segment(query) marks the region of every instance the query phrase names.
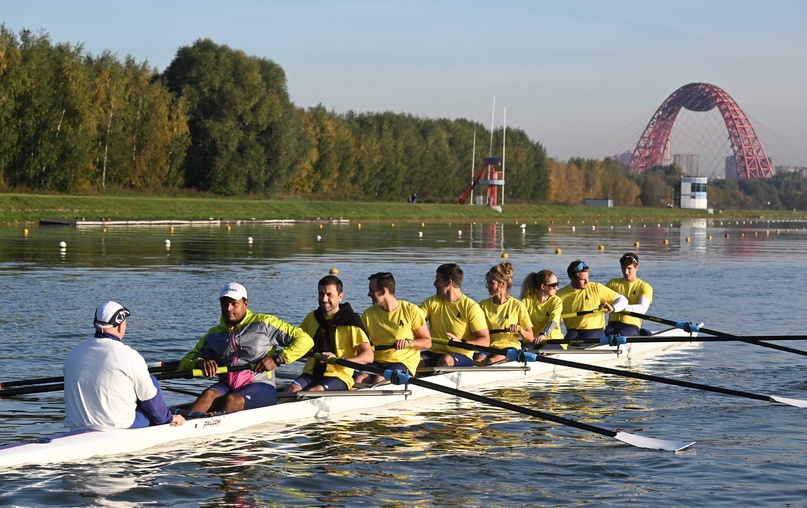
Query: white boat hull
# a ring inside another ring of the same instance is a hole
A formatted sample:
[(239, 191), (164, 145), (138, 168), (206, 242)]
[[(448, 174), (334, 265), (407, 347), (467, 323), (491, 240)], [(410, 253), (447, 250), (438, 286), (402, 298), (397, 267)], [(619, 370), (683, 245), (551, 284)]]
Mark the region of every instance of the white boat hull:
[[(31, 464), (45, 464), (78, 461), (94, 457), (130, 454), (178, 441), (204, 439), (210, 436), (231, 434), (249, 427), (276, 423), (283, 428), (329, 418), (333, 415), (343, 414), (400, 403), (411, 406), (411, 401), (428, 396), (446, 396), (427, 388), (411, 385), (405, 387), (387, 385), (362, 390), (379, 392), (373, 395), (324, 396), (228, 414), (188, 420), (183, 425), (175, 427), (166, 425), (135, 429), (86, 429), (67, 432), (36, 440), (0, 447), (0, 468)], [(426, 378), (429, 382), (460, 389), (467, 389), (475, 387), (493, 388), (498, 386), (515, 384), (528, 380), (550, 377), (569, 368), (539, 362), (527, 363), (528, 369), (513, 369), (514, 363), (439, 374)], [(621, 354), (561, 354), (556, 357), (593, 365), (613, 364), (629, 358), (635, 360), (650, 357), (692, 343), (679, 340), (690, 335), (676, 328), (662, 332), (664, 336), (679, 337), (677, 342), (641, 343), (628, 343), (620, 346)], [(613, 350), (608, 346), (597, 346), (594, 350)]]

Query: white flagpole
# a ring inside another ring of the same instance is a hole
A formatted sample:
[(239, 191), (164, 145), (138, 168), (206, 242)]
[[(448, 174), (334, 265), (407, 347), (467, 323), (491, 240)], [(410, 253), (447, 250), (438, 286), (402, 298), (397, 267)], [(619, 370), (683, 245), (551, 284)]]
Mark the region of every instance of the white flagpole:
[(502, 160), (502, 187), (501, 206), (505, 205), (504, 204), (504, 192), (505, 170), (505, 155), (506, 147), (505, 143), (506, 131), (506, 107), (504, 107), (503, 126), (503, 137)]
[(470, 205), (474, 205), (473, 196), (473, 184), (475, 173), (475, 153), (476, 133), (476, 129), (474, 129), (473, 144), (472, 154), (471, 177), (471, 184)]
[(492, 157), (492, 148), (494, 129), (495, 106), (495, 93), (493, 96), (493, 104), (491, 122), (491, 130), (490, 128), (491, 133), (490, 144), (489, 153), (489, 157)]

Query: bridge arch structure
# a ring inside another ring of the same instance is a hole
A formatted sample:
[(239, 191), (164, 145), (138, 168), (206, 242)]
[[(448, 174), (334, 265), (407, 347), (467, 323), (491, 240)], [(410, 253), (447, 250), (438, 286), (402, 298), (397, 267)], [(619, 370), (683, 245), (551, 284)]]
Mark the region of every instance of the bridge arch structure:
[(749, 119), (736, 102), (723, 90), (717, 86), (705, 83), (690, 83), (673, 92), (659, 107), (647, 125), (634, 150), (628, 168), (635, 173), (642, 173), (655, 166), (662, 164), (665, 153), (669, 148), (672, 128), (681, 107), (694, 112), (707, 112), (717, 107), (724, 121), (733, 152), (736, 170), (739, 178), (768, 178), (774, 175), (772, 162), (768, 157)]

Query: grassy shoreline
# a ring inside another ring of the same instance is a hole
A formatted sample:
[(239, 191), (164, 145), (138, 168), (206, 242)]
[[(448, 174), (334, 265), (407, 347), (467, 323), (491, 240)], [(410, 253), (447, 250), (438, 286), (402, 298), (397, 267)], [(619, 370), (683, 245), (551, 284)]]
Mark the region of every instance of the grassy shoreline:
[(14, 193), (0, 195), (0, 224), (35, 224), (41, 218), (129, 219), (175, 219), (179, 220), (206, 219), (250, 220), (283, 219), (311, 220), (334, 218), (369, 221), (470, 220), (476, 221), (562, 219), (601, 219), (624, 218), (667, 221), (694, 218), (796, 220), (807, 220), (807, 212), (767, 210), (715, 210), (713, 214), (700, 210), (640, 207), (620, 208), (606, 208), (563, 205), (505, 204), (502, 214), (482, 206), (462, 206), (455, 204), (418, 204), (378, 202), (307, 200), (291, 198), (267, 199), (248, 198), (109, 195), (55, 195)]

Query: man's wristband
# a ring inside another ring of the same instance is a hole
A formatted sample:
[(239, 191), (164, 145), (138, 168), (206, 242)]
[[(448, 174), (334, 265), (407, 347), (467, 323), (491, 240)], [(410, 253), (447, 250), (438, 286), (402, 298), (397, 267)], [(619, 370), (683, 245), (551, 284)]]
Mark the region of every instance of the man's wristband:
[(283, 356), (278, 353), (275, 353), (272, 357), (272, 358), (276, 365), (280, 365), (285, 364), (285, 360)]

